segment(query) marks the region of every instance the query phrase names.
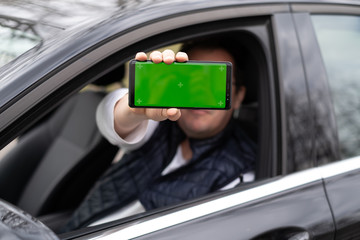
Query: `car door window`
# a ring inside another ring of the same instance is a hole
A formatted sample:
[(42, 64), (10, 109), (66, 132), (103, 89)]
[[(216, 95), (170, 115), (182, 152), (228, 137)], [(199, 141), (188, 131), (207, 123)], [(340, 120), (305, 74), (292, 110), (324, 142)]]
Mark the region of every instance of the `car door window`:
[(333, 99), (334, 109), (337, 123), (340, 152), (342, 158), (349, 158), (360, 154), (360, 43), (360, 16), (346, 16), (314, 15), (312, 18), (329, 80), (330, 88)]
[(37, 34), (30, 24), (24, 23), (19, 20), (7, 18), (0, 18), (0, 67), (4, 65), (35, 46), (41, 42), (41, 38)]

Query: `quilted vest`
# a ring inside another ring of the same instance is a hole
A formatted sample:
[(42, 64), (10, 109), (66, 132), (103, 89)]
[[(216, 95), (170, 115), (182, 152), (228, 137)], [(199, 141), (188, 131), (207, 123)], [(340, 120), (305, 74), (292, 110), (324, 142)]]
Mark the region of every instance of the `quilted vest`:
[(241, 130), (239, 126), (232, 121), (228, 125), (222, 132), (213, 137), (206, 139), (189, 139), (193, 155), (188, 164), (164, 176), (160, 174), (172, 160), (180, 143), (185, 139), (185, 135), (178, 126), (176, 122), (162, 121), (159, 125), (150, 139), (139, 149), (124, 155), (122, 159), (111, 167), (98, 181), (80, 206), (74, 213), (63, 231), (68, 231), (83, 227), (125, 206), (138, 198), (146, 210), (166, 206), (202, 196), (220, 189), (236, 179), (243, 173), (253, 170), (256, 156), (256, 146)]

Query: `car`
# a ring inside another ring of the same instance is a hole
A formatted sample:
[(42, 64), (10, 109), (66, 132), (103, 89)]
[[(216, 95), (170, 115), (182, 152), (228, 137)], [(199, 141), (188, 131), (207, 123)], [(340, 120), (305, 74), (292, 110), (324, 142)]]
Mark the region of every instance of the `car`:
[[(360, 239), (360, 141), (359, 137), (360, 47), (360, 2), (353, 0), (233, 0), (220, 1), (190, 0), (160, 1), (156, 0), (122, 1), (31, 1), (16, 0), (0, 2), (0, 157), (0, 236), (5, 239), (143, 239)], [(103, 139), (95, 123), (95, 108), (108, 91), (127, 85), (127, 65), (137, 52), (168, 48), (177, 50), (183, 42), (193, 39), (215, 36), (231, 38), (244, 48), (247, 95), (240, 110), (234, 117), (258, 146), (255, 181), (242, 184), (229, 190), (219, 191), (182, 203), (145, 212), (95, 226), (62, 233), (61, 228), (97, 180), (111, 164), (119, 149)]]

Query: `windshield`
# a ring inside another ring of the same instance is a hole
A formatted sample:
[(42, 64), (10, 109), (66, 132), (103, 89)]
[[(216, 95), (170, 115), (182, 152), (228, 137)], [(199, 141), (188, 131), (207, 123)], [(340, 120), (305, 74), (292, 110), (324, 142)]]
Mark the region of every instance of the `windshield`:
[(32, 48), (41, 42), (41, 38), (36, 33), (30, 23), (23, 22), (19, 20), (7, 18), (0, 18), (0, 67), (11, 61), (28, 50)]

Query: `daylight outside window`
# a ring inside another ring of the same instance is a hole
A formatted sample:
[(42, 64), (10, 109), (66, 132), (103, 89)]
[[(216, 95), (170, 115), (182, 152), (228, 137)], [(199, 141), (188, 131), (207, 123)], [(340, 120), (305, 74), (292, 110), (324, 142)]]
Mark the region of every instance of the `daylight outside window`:
[[(41, 39), (35, 32), (31, 31), (31, 26), (24, 27), (24, 23), (13, 21), (15, 20), (3, 19), (0, 18), (0, 67), (6, 64), (22, 54), (35, 46), (40, 43)], [(26, 30), (21, 30), (21, 28), (24, 29)]]

